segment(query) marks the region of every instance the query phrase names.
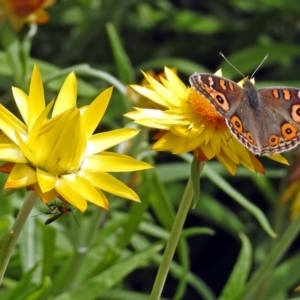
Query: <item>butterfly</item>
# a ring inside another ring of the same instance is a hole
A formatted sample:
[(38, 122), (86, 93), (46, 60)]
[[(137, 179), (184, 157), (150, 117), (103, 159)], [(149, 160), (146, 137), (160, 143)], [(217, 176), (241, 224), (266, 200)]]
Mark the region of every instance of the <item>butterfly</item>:
[(209, 74), (195, 73), (190, 78), (190, 82), (194, 89), (208, 99), (217, 112), (225, 118), (227, 125), (235, 137), (247, 148), (253, 153), (257, 155), (270, 155), (287, 151), (297, 146), (300, 142), (300, 88), (282, 87), (268, 87), (257, 90), (249, 78), (244, 78), (242, 87), (236, 83), (228, 79), (214, 75)]

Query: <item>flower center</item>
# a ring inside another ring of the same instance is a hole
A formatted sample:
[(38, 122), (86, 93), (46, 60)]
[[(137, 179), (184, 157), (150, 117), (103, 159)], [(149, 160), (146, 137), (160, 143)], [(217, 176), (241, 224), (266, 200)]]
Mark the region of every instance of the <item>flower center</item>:
[(218, 125), (225, 125), (225, 121), (224, 117), (219, 114), (212, 106), (206, 98), (192, 88), (189, 90), (188, 101), (188, 102), (193, 110), (197, 114), (203, 119), (208, 122), (212, 122), (217, 124)]

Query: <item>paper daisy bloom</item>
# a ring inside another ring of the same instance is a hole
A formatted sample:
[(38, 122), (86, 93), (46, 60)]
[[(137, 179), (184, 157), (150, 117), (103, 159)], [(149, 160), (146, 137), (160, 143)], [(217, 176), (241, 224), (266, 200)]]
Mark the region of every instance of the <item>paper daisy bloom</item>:
[(29, 23), (34, 23), (41, 24), (45, 23), (50, 19), (49, 14), (44, 9), (54, 4), (55, 0), (0, 0), (0, 19), (7, 19), (11, 27), (16, 31), (20, 30), (24, 24)]
[(38, 68), (35, 66), (33, 71), (28, 95), (18, 88), (13, 87), (13, 95), (23, 120), (21, 121), (4, 107), (0, 104), (0, 128), (2, 132), (0, 136), (0, 160), (7, 162), (0, 167), (0, 171), (9, 173), (4, 189), (15, 189), (26, 187), (35, 191), (45, 204), (58, 197), (83, 212), (87, 206), (87, 201), (107, 209), (109, 205), (108, 200), (103, 191), (138, 202), (139, 198), (135, 192), (107, 172), (124, 172), (141, 170), (151, 168), (149, 164), (138, 161), (126, 155), (105, 151), (110, 148), (133, 137), (138, 133), (138, 129), (128, 128), (123, 128), (101, 133), (93, 134), (107, 107), (113, 88), (108, 88), (99, 95), (90, 105), (80, 108), (76, 107), (77, 85), (76, 78), (74, 73), (69, 74), (62, 87), (55, 101), (50, 102), (46, 107), (41, 76)]
[(135, 108), (135, 111), (128, 112), (125, 116), (144, 126), (160, 129), (160, 131), (156, 136), (157, 141), (153, 146), (153, 150), (162, 151), (170, 150), (174, 154), (178, 154), (193, 151), (198, 161), (206, 161), (216, 157), (226, 168), (231, 174), (235, 174), (237, 165), (241, 164), (253, 171), (257, 172), (264, 173), (264, 169), (262, 165), (251, 152), (246, 149), (238, 140), (233, 137), (227, 126), (223, 117), (216, 112), (207, 99), (192, 88), (187, 88), (172, 70), (165, 68), (166, 79), (161, 78), (161, 83), (156, 80), (147, 74), (144, 74), (148, 82), (147, 86), (132, 85), (132, 88), (142, 95), (164, 108), (165, 109), (157, 109)]

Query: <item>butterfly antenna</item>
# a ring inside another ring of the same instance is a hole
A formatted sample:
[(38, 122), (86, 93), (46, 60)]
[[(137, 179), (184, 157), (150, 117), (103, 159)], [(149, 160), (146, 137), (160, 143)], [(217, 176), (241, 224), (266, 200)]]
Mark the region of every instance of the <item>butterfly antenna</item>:
[(219, 53), (228, 64), (240, 74), (245, 78), (246, 76), (235, 67), (225, 56), (222, 52), (219, 52)]
[(257, 71), (261, 66), (267, 58), (269, 54), (267, 52), (266, 54), (262, 61), (261, 62), (252, 74), (250, 78), (250, 79), (253, 78), (253, 77)]

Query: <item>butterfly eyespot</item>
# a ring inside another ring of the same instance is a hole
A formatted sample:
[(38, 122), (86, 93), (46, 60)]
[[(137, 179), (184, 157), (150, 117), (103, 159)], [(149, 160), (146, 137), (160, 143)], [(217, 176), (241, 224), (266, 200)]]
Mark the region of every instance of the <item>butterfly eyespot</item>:
[(281, 132), (284, 138), (290, 140), (296, 137), (297, 133), (298, 133), (298, 129), (289, 123), (284, 123), (281, 127)]
[(268, 144), (271, 146), (276, 146), (279, 142), (279, 138), (280, 140), (279, 136), (275, 135), (271, 135), (268, 140)]
[(222, 110), (227, 111), (230, 109), (229, 104), (224, 94), (220, 93), (216, 91), (212, 91), (211, 94), (215, 101), (213, 102), (218, 106), (222, 109)]
[(233, 129), (237, 131), (238, 133), (242, 133), (243, 131), (243, 127), (242, 122), (237, 116), (233, 116), (230, 118), (230, 122), (232, 125)]
[(291, 116), (294, 121), (298, 123), (300, 123), (300, 104), (296, 104), (292, 106), (291, 111)]
[(247, 132), (245, 136), (246, 136), (246, 140), (247, 139), (249, 143), (254, 144), (254, 140), (252, 134), (249, 132)]

